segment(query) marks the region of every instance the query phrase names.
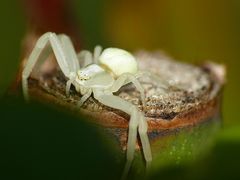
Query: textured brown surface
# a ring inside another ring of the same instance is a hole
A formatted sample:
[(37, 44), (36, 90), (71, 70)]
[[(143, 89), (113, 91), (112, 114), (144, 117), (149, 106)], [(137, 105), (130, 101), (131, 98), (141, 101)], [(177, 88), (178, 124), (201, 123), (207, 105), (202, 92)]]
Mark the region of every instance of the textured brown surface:
[[(116, 110), (111, 110), (109, 107), (109, 110), (102, 110), (96, 109), (95, 111), (91, 111), (87, 109), (83, 109), (77, 110), (74, 104), (71, 104), (71, 102), (63, 101), (57, 97), (50, 94), (46, 94), (43, 90), (32, 86), (30, 90), (30, 94), (36, 99), (45, 103), (49, 102), (57, 105), (61, 107), (66, 107), (70, 109), (76, 113), (85, 115), (89, 116), (92, 121), (106, 127), (127, 128), (128, 126), (128, 122), (129, 116)], [(204, 104), (201, 104), (189, 110), (180, 113), (176, 116), (170, 120), (166, 119), (149, 117), (146, 117), (148, 122), (148, 131), (166, 129), (182, 128), (180, 127), (195, 125), (216, 115), (219, 113), (219, 98), (216, 98)]]

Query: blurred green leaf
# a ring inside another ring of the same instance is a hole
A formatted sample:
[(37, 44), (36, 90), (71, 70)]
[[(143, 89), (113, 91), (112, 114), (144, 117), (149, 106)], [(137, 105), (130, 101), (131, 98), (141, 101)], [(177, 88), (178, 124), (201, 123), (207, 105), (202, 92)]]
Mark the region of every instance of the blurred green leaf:
[(101, 136), (96, 127), (85, 122), (84, 119), (80, 119), (51, 108), (36, 103), (26, 104), (21, 100), (8, 98), (0, 100), (1, 118), (0, 124), (1, 160), (0, 165), (3, 172), (0, 175), (0, 179), (81, 179), (114, 179), (116, 175), (120, 176), (120, 172), (121, 168), (117, 168), (113, 154), (102, 140)]

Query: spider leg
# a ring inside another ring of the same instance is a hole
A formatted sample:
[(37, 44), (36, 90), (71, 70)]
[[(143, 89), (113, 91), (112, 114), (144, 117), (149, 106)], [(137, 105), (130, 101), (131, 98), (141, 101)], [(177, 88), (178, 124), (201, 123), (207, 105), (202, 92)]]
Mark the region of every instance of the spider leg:
[[(71, 40), (70, 37), (64, 34), (59, 34), (61, 35), (58, 35), (60, 42), (61, 40), (62, 48), (67, 58), (70, 68), (72, 71), (73, 72), (77, 72), (80, 68), (80, 67), (77, 55)], [(73, 82), (75, 79), (75, 74), (70, 72), (69, 79), (66, 84), (66, 95), (69, 96), (70, 92), (70, 88), (73, 83)]]
[(92, 54), (90, 51), (86, 50), (83, 50), (81, 51), (77, 54), (78, 60), (82, 67), (84, 67), (92, 63), (93, 63), (93, 59)]
[[(147, 130), (148, 126), (143, 114), (139, 112), (139, 125), (138, 129), (140, 137), (143, 150), (144, 157), (146, 161), (146, 164), (148, 170), (152, 160), (151, 148), (147, 134)], [(123, 74), (115, 81), (111, 88), (111, 92), (115, 92), (119, 90), (123, 85), (129, 83), (129, 82), (133, 82), (136, 87), (140, 92), (141, 94), (141, 98), (144, 106), (145, 104), (145, 99), (144, 90), (143, 88), (137, 79), (137, 77), (131, 74)]]
[(124, 112), (125, 112), (131, 116), (130, 118), (129, 125), (128, 139), (127, 146), (127, 159), (122, 176), (122, 180), (126, 178), (131, 166), (134, 156), (135, 149), (137, 137), (137, 128), (139, 124), (140, 113), (136, 107), (130, 103), (124, 100), (117, 96), (115, 96), (109, 93), (110, 94), (105, 94), (101, 92), (93, 91), (94, 93), (94, 98), (96, 99), (103, 104), (110, 107), (121, 110)]
[(91, 96), (92, 92), (92, 91), (90, 88), (87, 93), (82, 96), (80, 100), (77, 104), (78, 107), (82, 106), (85, 101)]
[(142, 77), (146, 77), (155, 81), (156, 83), (157, 81), (157, 85), (164, 91), (162, 92), (166, 92), (166, 91), (170, 85), (169, 84), (166, 80), (164, 80), (159, 76), (153, 73), (146, 71), (139, 71), (136, 75), (135, 73), (135, 77), (138, 78)]
[(132, 82), (138, 91), (140, 92), (141, 98), (142, 103), (145, 108), (145, 97), (144, 90), (142, 86), (138, 80), (135, 76), (129, 73), (125, 73), (120, 76), (119, 76), (117, 80), (116, 79), (110, 90), (112, 92), (117, 92), (122, 86), (131, 82)]
[(66, 83), (66, 89), (65, 87), (66, 95), (67, 96), (71, 95), (70, 94), (70, 90), (71, 86), (73, 83), (75, 79), (73, 75)]
[(45, 59), (42, 59), (41, 55), (44, 51), (49, 41), (55, 55), (57, 61), (61, 69), (66, 77), (70, 77), (70, 73), (75, 71), (72, 69), (67, 60), (67, 58), (64, 52), (61, 41), (60, 41), (55, 33), (48, 32), (44, 34), (38, 39), (38, 40), (33, 50), (30, 55), (28, 60), (23, 70), (22, 77), (22, 82), (23, 94), (26, 100), (29, 100), (28, 91), (28, 85), (27, 80), (29, 76), (35, 65), (39, 59), (43, 60)]
[(58, 36), (62, 44), (62, 48), (67, 58), (69, 66), (71, 66), (71, 70), (74, 72), (77, 72), (80, 68), (80, 66), (78, 60), (77, 55), (72, 42), (69, 36), (68, 36), (64, 34), (62, 34), (58, 35)]
[(95, 46), (93, 56), (93, 62), (96, 64), (98, 64), (98, 59), (102, 51), (102, 47), (100, 45), (96, 45), (98, 46)]
[(150, 167), (151, 161), (152, 163), (152, 158), (151, 147), (149, 141), (149, 139), (147, 133), (148, 125), (145, 118), (144, 119), (144, 114), (143, 116), (142, 112), (140, 117), (138, 130), (141, 141), (142, 146), (143, 150), (144, 157), (146, 161), (146, 169), (148, 170)]
[(100, 55), (102, 51), (102, 47), (98, 45), (94, 48), (94, 50), (93, 55), (90, 51), (86, 50), (83, 50), (79, 52), (77, 56), (79, 61), (84, 68), (86, 66), (93, 63), (97, 64), (99, 62), (97, 62)]

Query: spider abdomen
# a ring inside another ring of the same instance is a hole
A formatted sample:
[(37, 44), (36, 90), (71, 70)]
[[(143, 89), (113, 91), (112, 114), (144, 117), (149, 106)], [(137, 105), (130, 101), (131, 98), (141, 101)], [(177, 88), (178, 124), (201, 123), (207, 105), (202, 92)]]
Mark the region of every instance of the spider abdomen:
[(106, 48), (102, 53), (99, 58), (99, 64), (112, 74), (113, 74), (114, 77), (118, 77), (123, 74), (125, 73), (129, 73), (133, 74), (137, 73), (138, 69), (138, 68), (136, 60), (134, 56), (128, 52), (124, 50), (116, 48)]

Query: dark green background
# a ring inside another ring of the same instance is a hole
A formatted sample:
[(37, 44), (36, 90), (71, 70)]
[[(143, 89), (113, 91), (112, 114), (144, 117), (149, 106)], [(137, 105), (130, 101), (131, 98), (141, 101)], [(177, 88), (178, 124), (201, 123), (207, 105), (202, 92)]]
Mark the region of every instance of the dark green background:
[[(227, 69), (227, 82), (224, 89), (223, 108), (223, 129), (219, 136), (217, 143), (211, 155), (197, 165), (186, 168), (168, 169), (160, 175), (172, 178), (184, 177), (186, 179), (209, 177), (238, 177), (238, 163), (240, 159), (240, 121), (239, 96), (240, 88), (239, 84), (240, 74), (239, 68), (240, 53), (239, 49), (240, 43), (240, 0), (234, 0), (161, 0), (134, 0), (130, 1), (90, 0), (81, 1), (73, 0), (73, 10), (78, 21), (85, 48), (93, 48), (97, 43), (106, 46), (118, 46), (132, 51), (143, 48), (148, 50), (161, 49), (165, 51), (175, 58), (185, 62), (202, 63), (205, 59), (225, 64)], [(62, 164), (58, 163), (65, 153), (71, 153), (77, 156), (77, 152), (72, 152), (73, 146), (77, 145), (76, 150), (80, 149), (83, 145), (75, 143), (85, 142), (90, 136), (88, 131), (79, 132), (76, 128), (86, 129), (84, 125), (71, 118), (66, 122), (67, 115), (61, 116), (62, 112), (53, 110), (39, 105), (31, 106), (26, 105), (21, 101), (10, 100), (6, 97), (0, 101), (1, 115), (1, 146), (2, 152), (1, 165), (8, 168), (7, 174), (12, 174), (16, 176), (18, 172), (23, 176), (35, 177), (41, 170), (40, 166), (44, 164), (44, 156), (35, 161), (33, 160), (38, 156), (31, 153), (52, 152), (53, 157), (50, 162), (57, 168), (51, 171), (46, 166), (46, 174), (54, 175), (59, 167), (65, 169), (67, 165), (61, 166), (65, 163), (69, 163), (70, 170), (74, 165), (79, 168), (83, 165), (77, 166), (77, 162), (64, 159)], [(2, 1), (0, 8), (1, 35), (0, 48), (0, 96), (3, 97), (8, 86), (15, 76), (20, 60), (20, 45), (26, 30), (26, 21), (23, 11), (21, 1)], [(103, 166), (104, 158), (94, 161), (98, 154), (106, 149), (98, 150), (98, 140), (85, 149), (94, 147), (93, 156), (89, 156), (91, 161), (100, 163), (94, 167), (94, 171)], [(63, 143), (59, 142), (55, 147), (49, 142), (44, 142), (51, 136), (52, 130), (54, 139), (63, 138)], [(70, 142), (69, 149), (66, 149), (68, 143), (64, 138), (65, 134), (69, 138), (73, 138), (73, 142)], [(58, 180), (64, 177), (64, 173), (71, 174), (71, 170), (60, 173)], [(39, 150), (33, 148), (40, 148), (42, 142), (44, 149), (50, 145), (49, 149)], [(68, 134), (66, 126), (74, 130)], [(38, 122), (40, 124), (35, 132), (34, 127)], [(26, 158), (21, 156), (27, 156), (27, 162), (19, 162)], [(46, 132), (46, 136), (41, 136), (41, 131)], [(80, 161), (83, 156), (75, 157)], [(34, 167), (38, 171), (29, 170)], [(37, 140), (33, 136), (40, 136)], [(57, 148), (64, 150), (58, 152)], [(31, 161), (36, 164), (30, 165)], [(23, 170), (26, 166), (27, 171)]]

